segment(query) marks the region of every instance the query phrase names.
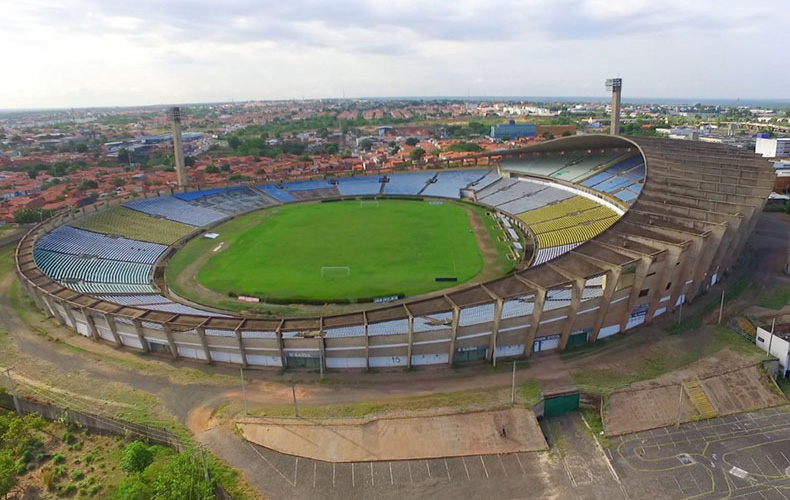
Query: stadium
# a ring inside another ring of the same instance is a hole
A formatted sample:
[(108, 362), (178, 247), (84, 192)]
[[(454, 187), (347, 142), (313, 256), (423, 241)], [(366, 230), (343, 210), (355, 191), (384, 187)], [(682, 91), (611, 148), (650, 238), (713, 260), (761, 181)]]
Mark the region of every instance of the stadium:
[[(462, 168), (287, 182), (275, 185), (238, 185), (171, 193), (85, 207), (38, 224), (22, 240), (16, 250), (16, 267), (21, 283), (40, 309), (82, 335), (120, 347), (188, 359), (282, 369), (364, 369), (499, 361), (593, 342), (645, 324), (704, 293), (736, 263), (774, 184), (772, 167), (753, 154), (710, 143), (604, 135), (578, 135), (520, 148), (465, 156)], [(289, 304), (299, 302), (290, 315), (267, 315), (262, 308), (267, 303)], [(349, 228), (336, 226), (350, 216)]]

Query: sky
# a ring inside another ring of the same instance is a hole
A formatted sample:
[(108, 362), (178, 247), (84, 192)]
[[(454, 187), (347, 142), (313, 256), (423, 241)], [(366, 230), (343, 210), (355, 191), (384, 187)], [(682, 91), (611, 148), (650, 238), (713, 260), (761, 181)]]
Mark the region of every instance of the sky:
[(672, 97), (790, 99), (790, 65), (787, 61), (790, 33), (786, 23), (786, 0), (498, 0), (5, 0), (0, 7), (0, 45), (1, 49), (0, 108), (91, 107), (278, 99), (407, 96), (605, 96), (604, 79), (614, 77), (623, 78), (623, 97)]

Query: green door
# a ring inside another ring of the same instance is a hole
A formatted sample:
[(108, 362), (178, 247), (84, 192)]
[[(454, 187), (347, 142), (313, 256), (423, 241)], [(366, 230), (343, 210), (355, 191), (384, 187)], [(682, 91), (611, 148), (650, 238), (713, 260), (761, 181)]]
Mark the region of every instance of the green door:
[(559, 415), (576, 410), (579, 406), (579, 393), (568, 394), (545, 399), (544, 402), (544, 416), (552, 416)]

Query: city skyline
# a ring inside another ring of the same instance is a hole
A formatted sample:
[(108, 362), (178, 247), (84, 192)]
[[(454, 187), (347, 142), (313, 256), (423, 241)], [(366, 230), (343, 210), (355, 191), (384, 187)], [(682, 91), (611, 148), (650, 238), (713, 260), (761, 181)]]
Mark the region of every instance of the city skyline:
[(57, 4), (44, 1), (24, 2), (12, 0), (5, 10), (6, 25), (0, 34), (0, 42), (6, 49), (7, 78), (0, 81), (0, 109), (26, 109), (153, 105), (163, 103), (214, 102), (279, 99), (360, 98), (383, 96), (587, 96), (605, 98), (604, 78), (618, 76), (624, 79), (624, 102), (631, 96), (663, 98), (697, 97), (715, 99), (785, 99), (790, 69), (775, 62), (776, 48), (788, 45), (790, 34), (781, 27), (779, 0), (751, 4), (705, 1), (692, 4), (671, 0), (658, 7), (645, 0), (607, 2), (602, 0), (509, 2), (438, 2), (424, 7), (414, 2), (398, 3), (345, 1), (326, 5), (319, 2), (257, 3), (242, 0), (220, 5), (201, 0), (165, 5), (151, 1), (106, 4), (93, 0), (70, 0)]

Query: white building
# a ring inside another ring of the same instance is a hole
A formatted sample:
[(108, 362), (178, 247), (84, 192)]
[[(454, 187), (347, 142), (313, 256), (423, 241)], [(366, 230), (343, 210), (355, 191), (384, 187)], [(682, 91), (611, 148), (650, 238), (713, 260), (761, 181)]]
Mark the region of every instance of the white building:
[(771, 355), (778, 358), (780, 366), (780, 372), (786, 379), (790, 374), (790, 332), (785, 331), (781, 333), (777, 332), (774, 334), (767, 330), (758, 326), (756, 336), (756, 345)]
[(769, 158), (777, 158), (790, 157), (790, 138), (765, 138), (757, 137), (756, 142), (755, 153), (760, 154), (764, 157)]

